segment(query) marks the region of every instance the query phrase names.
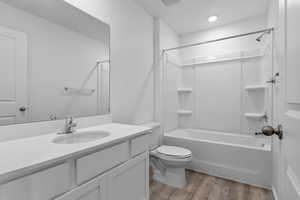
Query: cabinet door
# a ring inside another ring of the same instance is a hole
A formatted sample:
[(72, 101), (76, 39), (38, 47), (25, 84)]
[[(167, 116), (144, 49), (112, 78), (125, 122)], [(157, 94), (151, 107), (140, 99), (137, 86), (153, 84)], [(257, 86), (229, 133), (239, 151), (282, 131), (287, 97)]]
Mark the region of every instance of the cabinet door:
[(107, 186), (106, 176), (104, 175), (102, 176), (100, 176), (80, 186), (61, 196), (55, 199), (56, 200), (106, 200), (106, 184)]
[(38, 172), (4, 184), (0, 186), (0, 200), (48, 200), (53, 198), (64, 193), (64, 192), (68, 191), (69, 187), (69, 175), (70, 173), (68, 164), (65, 163), (60, 165)]
[(127, 200), (149, 200), (149, 156), (148, 151), (128, 161), (122, 165), (108, 172), (108, 181), (107, 190), (108, 188), (107, 200), (118, 200), (122, 199)]

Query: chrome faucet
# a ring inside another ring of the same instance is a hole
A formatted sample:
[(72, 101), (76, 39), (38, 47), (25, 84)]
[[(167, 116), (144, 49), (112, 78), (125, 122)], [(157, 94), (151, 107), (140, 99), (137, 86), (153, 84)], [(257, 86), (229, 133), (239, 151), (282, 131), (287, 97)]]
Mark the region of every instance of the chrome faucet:
[(75, 128), (77, 125), (78, 124), (74, 123), (74, 121), (73, 117), (68, 117), (70, 118), (66, 118), (64, 128), (59, 134), (71, 134), (75, 132)]

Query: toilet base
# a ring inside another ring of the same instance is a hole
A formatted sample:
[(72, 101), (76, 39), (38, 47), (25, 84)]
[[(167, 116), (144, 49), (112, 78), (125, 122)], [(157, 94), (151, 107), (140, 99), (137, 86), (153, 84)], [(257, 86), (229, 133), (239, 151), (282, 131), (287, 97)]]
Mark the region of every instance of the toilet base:
[(165, 174), (162, 175), (157, 169), (153, 169), (153, 179), (161, 183), (175, 187), (179, 188), (183, 188), (186, 184), (186, 177), (185, 168), (167, 168)]

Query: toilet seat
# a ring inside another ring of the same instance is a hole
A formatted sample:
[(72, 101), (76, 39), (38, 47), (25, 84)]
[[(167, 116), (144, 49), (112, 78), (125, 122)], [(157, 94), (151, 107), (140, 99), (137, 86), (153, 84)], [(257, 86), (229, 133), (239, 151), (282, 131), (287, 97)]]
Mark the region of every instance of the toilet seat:
[(173, 146), (168, 146), (164, 145), (162, 146), (161, 146), (156, 149), (157, 153), (161, 154), (162, 156), (166, 158), (167, 157), (175, 159), (184, 159), (188, 158), (192, 156), (192, 152), (189, 150), (184, 148)]

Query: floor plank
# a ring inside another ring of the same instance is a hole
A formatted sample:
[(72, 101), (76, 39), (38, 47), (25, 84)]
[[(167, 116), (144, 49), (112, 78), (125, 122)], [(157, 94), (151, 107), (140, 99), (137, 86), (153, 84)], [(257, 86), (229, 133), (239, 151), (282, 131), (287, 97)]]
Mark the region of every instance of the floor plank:
[(187, 173), (187, 185), (182, 189), (180, 189), (165, 185), (152, 180), (150, 183), (150, 200), (271, 200), (270, 191), (260, 188), (236, 182), (203, 174), (188, 170)]

